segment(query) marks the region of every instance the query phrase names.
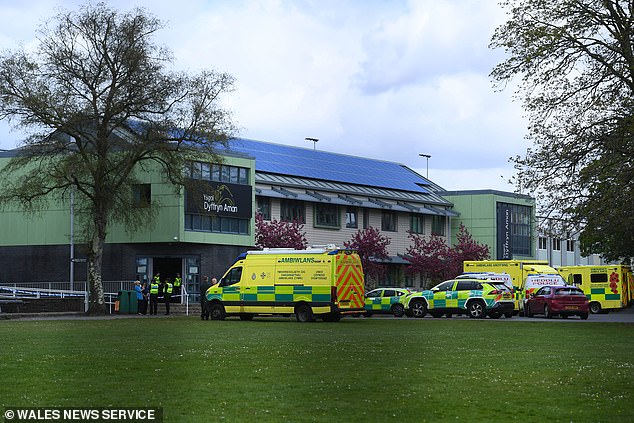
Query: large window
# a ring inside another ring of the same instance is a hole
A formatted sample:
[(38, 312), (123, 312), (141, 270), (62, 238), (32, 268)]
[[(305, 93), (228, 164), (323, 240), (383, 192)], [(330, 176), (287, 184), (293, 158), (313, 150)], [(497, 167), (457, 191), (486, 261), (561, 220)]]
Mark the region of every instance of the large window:
[(410, 217), (410, 230), (412, 233), (419, 234), (424, 234), (424, 216), (419, 214), (411, 214)]
[(358, 220), (357, 209), (352, 207), (348, 207), (346, 210), (346, 228), (358, 228)]
[(225, 233), (233, 234), (248, 235), (249, 229), (249, 219), (243, 219), (226, 217), (195, 214), (185, 214), (185, 230), (202, 232)]
[(339, 210), (336, 205), (324, 204), (315, 204), (314, 209), (314, 214), (315, 218), (314, 225), (318, 227), (340, 228), (339, 219)]
[(438, 216), (434, 215), (436, 216), (432, 216), (432, 234), (434, 235), (445, 236), (446, 234), (446, 217), (444, 216)]
[(264, 220), (271, 220), (271, 199), (267, 197), (258, 197), (256, 198), (257, 206), (257, 212), (261, 215)]
[(292, 200), (282, 200), (281, 205), (280, 220), (287, 222), (297, 221), (301, 223), (305, 223), (305, 206), (302, 201)]
[(249, 185), (249, 169), (247, 168), (227, 165), (213, 164), (202, 162), (190, 162), (186, 170), (187, 176), (193, 179), (197, 179), (208, 180), (216, 182), (225, 182), (245, 185)]
[(397, 214), (394, 212), (389, 212), (385, 211), (383, 212), (382, 213), (382, 230), (385, 231), (396, 232), (397, 230)]

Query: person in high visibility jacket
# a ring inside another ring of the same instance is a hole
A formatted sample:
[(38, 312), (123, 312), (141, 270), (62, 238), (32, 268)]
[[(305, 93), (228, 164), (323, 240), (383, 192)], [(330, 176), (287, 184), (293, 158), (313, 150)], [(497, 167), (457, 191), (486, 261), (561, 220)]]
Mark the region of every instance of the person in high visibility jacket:
[(173, 284), (171, 283), (169, 278), (168, 277), (165, 281), (163, 289), (163, 294), (166, 311), (165, 315), (169, 315), (170, 313), (170, 301), (173, 290)]
[(173, 291), (173, 296), (176, 297), (180, 298), (181, 296), (181, 291), (182, 279), (180, 273), (177, 273), (173, 283), (174, 293)]
[(154, 276), (154, 277), (150, 284), (150, 290), (149, 288), (150, 298), (150, 315), (157, 315), (158, 305), (158, 298), (159, 292), (160, 278), (158, 274)]

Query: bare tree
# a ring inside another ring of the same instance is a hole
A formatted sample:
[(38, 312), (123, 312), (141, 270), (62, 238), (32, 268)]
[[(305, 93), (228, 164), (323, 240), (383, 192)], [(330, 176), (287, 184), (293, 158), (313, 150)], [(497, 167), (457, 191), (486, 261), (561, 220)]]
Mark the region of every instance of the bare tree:
[(183, 169), (186, 162), (202, 154), (210, 154), (217, 161), (216, 147), (227, 142), (234, 129), (230, 114), (219, 106), (220, 96), (232, 90), (234, 80), (230, 75), (205, 70), (194, 76), (169, 70), (173, 55), (168, 50), (153, 43), (153, 36), (162, 26), (160, 21), (142, 9), (121, 13), (102, 4), (89, 3), (76, 11), (64, 11), (40, 29), (37, 52), (31, 54), (23, 50), (4, 52), (0, 58), (0, 117), (30, 132), (14, 159), (0, 171), (1, 199), (3, 203), (18, 203), (27, 210), (38, 210), (55, 201), (71, 189), (75, 192), (77, 210), (83, 212), (84, 231), (88, 248), (90, 299), (89, 313), (100, 314), (105, 312), (101, 273), (103, 251), (108, 225), (117, 222), (134, 231), (150, 220), (156, 208), (131, 208), (132, 188), (138, 182), (136, 175), (158, 164), (166, 178), (177, 187), (185, 182)]

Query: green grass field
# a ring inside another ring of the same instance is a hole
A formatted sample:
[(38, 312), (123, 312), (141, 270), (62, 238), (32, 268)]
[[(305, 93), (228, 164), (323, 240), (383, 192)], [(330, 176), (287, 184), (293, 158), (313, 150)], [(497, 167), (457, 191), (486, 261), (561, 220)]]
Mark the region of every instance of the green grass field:
[(300, 324), (290, 319), (204, 321), (185, 317), (102, 320), (42, 321), (0, 321), (0, 405), (4, 407), (163, 407), (165, 421), (268, 421), (275, 422), (330, 421), (345, 422), (502, 421), (629, 422), (634, 421), (634, 324), (606, 323), (525, 322), (458, 319), (345, 319), (337, 323)]

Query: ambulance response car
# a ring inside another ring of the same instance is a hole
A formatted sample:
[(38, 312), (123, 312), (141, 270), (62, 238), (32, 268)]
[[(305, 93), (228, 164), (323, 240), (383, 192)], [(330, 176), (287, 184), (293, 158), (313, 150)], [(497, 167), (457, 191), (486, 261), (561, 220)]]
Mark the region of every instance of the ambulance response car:
[(514, 304), (512, 289), (505, 285), (503, 275), (482, 274), (478, 275), (470, 275), (462, 275), (454, 279), (443, 282), (428, 290), (409, 294), (404, 300), (405, 312), (408, 317), (424, 317), (428, 312), (434, 317), (441, 317), (443, 314), (450, 318), (453, 314), (466, 314), (472, 318), (483, 318), (487, 316), (497, 319), (503, 315), (509, 318), (513, 316)]
[(561, 267), (557, 270), (570, 285), (574, 285), (582, 289), (588, 298), (590, 305), (590, 312), (594, 314), (599, 313), (603, 310), (608, 311), (627, 307), (631, 301), (630, 283), (632, 276), (632, 272), (630, 266), (620, 265), (602, 265), (598, 266), (569, 266)]
[(338, 321), (343, 314), (364, 314), (364, 277), (360, 257), (353, 251), (330, 246), (325, 248), (310, 248), (306, 250), (276, 249), (267, 249), (260, 251), (249, 251), (239, 256), (236, 261), (227, 271), (217, 284), (208, 289), (206, 295), (208, 309), (212, 319), (222, 320), (227, 316), (235, 315), (244, 320), (250, 320), (256, 315), (295, 314), (298, 321), (303, 322), (314, 321), (316, 316), (328, 321)]
[(546, 260), (487, 260), (485, 261), (463, 261), (463, 272), (485, 272), (506, 273), (510, 275), (514, 286), (515, 306), (515, 312), (523, 312), (523, 293), (527, 276), (533, 274), (556, 274), (557, 270), (550, 266)]

